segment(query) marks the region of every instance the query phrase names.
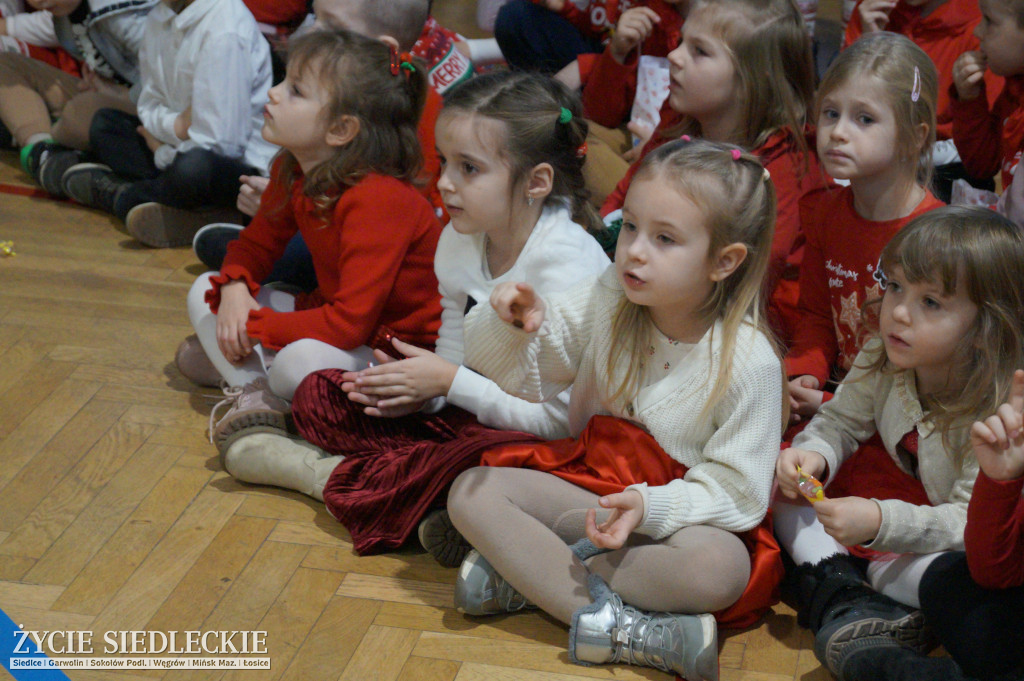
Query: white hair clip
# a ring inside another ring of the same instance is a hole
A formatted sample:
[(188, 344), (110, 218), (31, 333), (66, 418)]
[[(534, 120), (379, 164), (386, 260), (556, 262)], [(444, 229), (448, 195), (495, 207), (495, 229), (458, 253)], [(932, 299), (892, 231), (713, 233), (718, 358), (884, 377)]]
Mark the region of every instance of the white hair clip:
[(915, 65), (914, 70), (914, 78), (911, 95), (911, 101), (916, 103), (919, 100), (921, 92), (921, 80), (919, 68)]
[(767, 168), (763, 168), (763, 179), (766, 183), (767, 182), (771, 180), (771, 176), (769, 171)]

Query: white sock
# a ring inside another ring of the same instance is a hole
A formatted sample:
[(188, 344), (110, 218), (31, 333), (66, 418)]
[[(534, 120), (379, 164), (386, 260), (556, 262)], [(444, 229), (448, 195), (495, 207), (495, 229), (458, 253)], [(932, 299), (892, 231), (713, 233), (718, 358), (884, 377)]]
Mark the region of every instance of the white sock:
[(805, 504), (793, 504), (776, 499), (772, 505), (774, 531), (782, 547), (786, 550), (797, 565), (808, 563), (812, 565), (828, 557), (838, 553), (847, 554), (848, 550), (825, 532), (824, 528), (818, 520), (812, 506)]
[(914, 608), (920, 608), (919, 587), (923, 574), (928, 567), (941, 553), (930, 554), (904, 554), (892, 560), (871, 561), (867, 569), (867, 577), (870, 584), (875, 590), (899, 602)]

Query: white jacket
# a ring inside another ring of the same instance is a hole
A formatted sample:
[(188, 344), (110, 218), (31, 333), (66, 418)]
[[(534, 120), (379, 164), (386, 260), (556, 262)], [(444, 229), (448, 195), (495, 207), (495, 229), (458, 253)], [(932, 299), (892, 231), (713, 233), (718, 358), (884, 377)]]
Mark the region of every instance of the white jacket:
[[(204, 148), (229, 158), (240, 159), (266, 173), (276, 147), (262, 139), (263, 111), (272, 79), (269, 47), (250, 12), (240, 0), (196, 0), (178, 15), (162, 2), (149, 13), (140, 58), (142, 91), (138, 103), (139, 117), (146, 129), (165, 145), (156, 152), (156, 166), (162, 169), (168, 166), (176, 154), (195, 148)], [(174, 132), (174, 120), (191, 106), (191, 125), (188, 130), (189, 140), (179, 140)]]

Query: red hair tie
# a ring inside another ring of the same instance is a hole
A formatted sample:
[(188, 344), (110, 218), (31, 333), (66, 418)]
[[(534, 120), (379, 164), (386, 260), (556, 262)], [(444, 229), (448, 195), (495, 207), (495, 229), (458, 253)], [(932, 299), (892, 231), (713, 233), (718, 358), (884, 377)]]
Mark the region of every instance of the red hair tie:
[(400, 68), (400, 60), (396, 46), (389, 45), (390, 51), (390, 69), (391, 75), (396, 76), (399, 74)]
[(584, 158), (588, 152), (588, 146), (586, 140), (582, 144), (577, 147), (575, 154), (577, 158)]

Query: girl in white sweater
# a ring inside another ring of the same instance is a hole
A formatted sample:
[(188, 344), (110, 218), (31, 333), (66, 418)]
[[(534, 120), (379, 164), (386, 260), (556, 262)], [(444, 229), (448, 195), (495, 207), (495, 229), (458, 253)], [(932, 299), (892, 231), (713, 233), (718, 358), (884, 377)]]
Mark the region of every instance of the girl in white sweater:
[(456, 606), (474, 615), (512, 611), (533, 603), (570, 626), (569, 655), (577, 663), (629, 662), (673, 671), (688, 679), (717, 679), (717, 628), (714, 610), (728, 623), (750, 623), (768, 604), (779, 571), (771, 560), (766, 561), (765, 580), (750, 584), (760, 525), (766, 514), (783, 415), (782, 371), (776, 350), (763, 329), (761, 289), (772, 238), (775, 204), (772, 182), (756, 157), (730, 145), (685, 139), (665, 145), (646, 158), (626, 198), (614, 265), (597, 277), (568, 290), (540, 297), (528, 283), (506, 283), (494, 289), (490, 308), (478, 307), (466, 320), (466, 363), (514, 394), (533, 401), (549, 400), (570, 385), (569, 430), (574, 438), (544, 445), (507, 447), (485, 454), (486, 466), (466, 472), (457, 479), (448, 498), (452, 521), (476, 549), (463, 561), (456, 588)]
[[(816, 634), (815, 654), (841, 679), (848, 678), (847, 657), (863, 645), (908, 646), (924, 651), (931, 645), (920, 610), (919, 586), (924, 572), (942, 552), (963, 550), (968, 504), (979, 468), (970, 443), (970, 425), (997, 412), (1008, 397), (1014, 370), (1024, 365), (1024, 333), (1019, 326), (1024, 313), (1024, 236), (1010, 221), (987, 209), (947, 206), (918, 217), (896, 234), (883, 250), (876, 278), (885, 293), (865, 309), (877, 335), (866, 343), (842, 385), (778, 459), (777, 476), (784, 497), (773, 504), (776, 534), (797, 565), (801, 622)], [(798, 489), (801, 472), (825, 482), (824, 500), (804, 504)]]

